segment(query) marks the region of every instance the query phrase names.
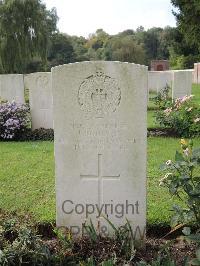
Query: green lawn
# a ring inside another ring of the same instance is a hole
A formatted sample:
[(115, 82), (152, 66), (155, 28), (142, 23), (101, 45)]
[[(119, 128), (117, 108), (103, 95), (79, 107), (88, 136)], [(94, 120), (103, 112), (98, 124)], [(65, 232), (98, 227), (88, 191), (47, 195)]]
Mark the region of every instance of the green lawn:
[[(0, 208), (10, 211), (14, 210), (18, 213), (32, 213), (37, 221), (55, 221), (55, 188), (53, 146), (53, 142), (0, 142)], [(147, 178), (148, 187), (147, 191), (148, 195), (148, 222), (152, 224), (155, 223), (169, 223), (170, 212), (169, 210), (172, 202), (167, 192), (158, 186), (162, 174), (159, 169), (159, 167), (162, 162), (173, 158), (175, 150), (179, 148), (179, 140), (171, 138), (148, 138), (148, 159)], [(194, 100), (198, 103), (200, 103), (200, 85), (193, 85), (193, 89), (192, 93), (196, 96)], [(148, 111), (148, 127), (151, 128), (156, 126), (154, 120), (154, 111)], [(195, 140), (195, 144), (200, 146), (200, 138)]]
[(194, 100), (196, 103), (200, 104), (200, 84), (193, 84), (192, 90), (192, 94), (195, 95)]
[[(0, 160), (1, 164), (0, 173), (0, 208), (6, 210), (11, 211), (15, 210), (18, 213), (32, 213), (37, 221), (51, 221), (55, 220), (55, 188), (53, 148), (53, 142), (0, 142)], [(163, 174), (159, 169), (160, 164), (165, 161), (174, 157), (175, 149), (179, 149), (179, 140), (170, 138), (154, 138), (148, 138), (148, 163), (147, 178), (148, 187), (147, 191), (148, 195), (148, 222), (151, 224), (168, 223), (170, 218), (170, 207), (172, 203), (169, 195), (164, 188), (159, 187), (159, 180)], [(195, 145), (200, 144), (200, 139), (195, 139)]]
[(161, 126), (155, 122), (155, 116), (154, 118), (155, 112), (154, 110), (151, 110), (147, 112), (147, 119), (148, 125), (148, 129), (154, 128), (158, 128)]

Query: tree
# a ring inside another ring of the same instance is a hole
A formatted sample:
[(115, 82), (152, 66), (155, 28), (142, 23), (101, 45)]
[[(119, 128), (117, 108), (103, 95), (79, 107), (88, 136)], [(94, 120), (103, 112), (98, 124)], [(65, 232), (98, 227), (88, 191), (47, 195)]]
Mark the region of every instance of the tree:
[(200, 48), (200, 25), (199, 27), (200, 19), (200, 1), (198, 0), (192, 0), (188, 1), (184, 0), (171, 0), (171, 2), (178, 11), (173, 11), (173, 13), (176, 17), (178, 26), (188, 42), (192, 44), (196, 45)]
[(75, 55), (75, 61), (79, 62), (82, 61), (88, 61), (89, 59), (87, 52), (88, 50), (86, 46), (87, 41), (84, 37), (70, 36), (71, 41)]
[(143, 36), (144, 48), (146, 52), (149, 63), (152, 59), (162, 59), (164, 58), (159, 58), (158, 54), (160, 43), (160, 35), (163, 30), (162, 28), (155, 28), (155, 27), (150, 29), (145, 32), (144, 32)]
[(47, 58), (47, 52), (50, 38), (52, 33), (56, 31), (56, 25), (58, 17), (57, 17), (55, 8), (48, 12), (45, 5), (41, 3), (41, 0), (4, 0), (0, 2), (0, 55), (2, 67), (4, 73), (24, 73), (28, 64), (32, 58), (37, 57), (41, 58), (42, 61), (45, 65)]
[(52, 67), (58, 65), (70, 63), (75, 61), (75, 56), (73, 47), (71, 43), (70, 37), (65, 34), (57, 33), (53, 35), (51, 39), (51, 46), (49, 52), (48, 59), (50, 67)]
[(132, 62), (142, 64), (146, 63), (145, 62), (145, 58), (146, 58), (144, 49), (142, 45), (137, 43), (134, 36), (130, 35), (129, 35), (122, 37), (121, 37), (117, 35), (108, 40), (107, 44), (106, 44), (104, 49), (105, 51), (104, 53), (106, 58), (104, 59), (109, 60), (119, 61)]

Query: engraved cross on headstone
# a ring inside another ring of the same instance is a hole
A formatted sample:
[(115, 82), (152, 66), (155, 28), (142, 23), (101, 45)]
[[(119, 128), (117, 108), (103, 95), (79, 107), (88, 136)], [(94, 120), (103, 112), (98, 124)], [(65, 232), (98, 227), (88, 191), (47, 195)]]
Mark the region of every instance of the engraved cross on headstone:
[(102, 154), (98, 154), (98, 170), (97, 175), (82, 175), (81, 173), (80, 177), (85, 180), (98, 180), (98, 204), (100, 207), (103, 203), (103, 181), (106, 180), (120, 180), (120, 174), (115, 176), (116, 175), (112, 175), (108, 176), (102, 175)]

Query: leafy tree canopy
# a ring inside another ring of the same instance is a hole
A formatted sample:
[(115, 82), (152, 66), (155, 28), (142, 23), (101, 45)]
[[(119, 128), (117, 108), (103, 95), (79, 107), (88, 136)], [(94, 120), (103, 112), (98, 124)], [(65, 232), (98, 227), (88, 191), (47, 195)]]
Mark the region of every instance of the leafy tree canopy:
[(173, 11), (173, 13), (176, 17), (178, 26), (184, 35), (188, 42), (198, 46), (200, 50), (200, 25), (199, 27), (200, 19), (200, 0), (171, 0), (171, 2), (177, 10), (178, 11)]
[(22, 73), (26, 71), (27, 65), (33, 57), (38, 56), (45, 64), (47, 57), (47, 52), (50, 38), (52, 33), (56, 31), (56, 25), (58, 17), (57, 17), (55, 8), (48, 12), (45, 5), (39, 0), (4, 0), (0, 2), (0, 51), (1, 67), (4, 73), (16, 73), (14, 72)]

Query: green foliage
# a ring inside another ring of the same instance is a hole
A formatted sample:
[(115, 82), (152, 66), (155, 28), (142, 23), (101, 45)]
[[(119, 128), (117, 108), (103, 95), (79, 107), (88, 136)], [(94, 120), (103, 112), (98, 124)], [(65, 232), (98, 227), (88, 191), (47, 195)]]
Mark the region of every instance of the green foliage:
[(200, 49), (200, 30), (199, 26), (200, 16), (200, 9), (199, 0), (186, 1), (184, 0), (171, 0), (172, 4), (179, 10), (177, 12), (173, 12), (176, 17), (178, 24), (179, 27), (181, 31), (184, 35), (188, 42), (197, 45)]
[(51, 44), (48, 56), (48, 60), (49, 66), (50, 68), (55, 66), (58, 65), (70, 63), (75, 61), (75, 56), (73, 47), (71, 43), (70, 37), (65, 34), (55, 33), (51, 38)]
[(98, 239), (98, 234), (92, 222), (92, 220), (90, 220), (90, 224), (88, 225), (86, 224), (85, 223), (83, 228), (85, 229), (88, 236), (90, 240), (94, 243), (96, 243)]
[(142, 44), (139, 44), (133, 35), (122, 36), (115, 36), (111, 38), (105, 43), (104, 50), (104, 55), (106, 60), (131, 62), (144, 64), (145, 62), (145, 51)]
[(18, 104), (14, 102), (10, 103), (8, 102), (0, 101), (0, 140), (4, 140), (27, 141), (36, 141), (40, 140), (47, 141), (53, 141), (54, 139), (54, 130), (52, 129), (46, 129), (42, 128), (36, 129), (32, 131), (30, 126), (31, 124), (30, 112), (29, 107), (27, 104)]
[(87, 40), (83, 37), (71, 36), (70, 39), (71, 39), (71, 43), (73, 47), (74, 52), (76, 61), (79, 62), (84, 61), (88, 61), (90, 60), (87, 53), (88, 49), (87, 48)]
[(175, 157), (175, 161), (169, 160), (162, 166), (163, 171), (164, 170), (170, 171), (160, 180), (160, 185), (166, 186), (172, 196), (176, 197), (184, 203), (184, 207), (177, 205), (173, 205), (174, 215), (172, 219), (172, 225), (173, 227), (180, 223), (187, 224), (193, 223), (199, 226), (200, 222), (200, 178), (198, 170), (200, 169), (200, 148), (193, 149), (193, 142), (191, 141), (188, 142), (183, 139), (182, 138), (181, 143), (182, 152), (176, 151)]
[(5, 0), (0, 2), (0, 59), (4, 74), (5, 73), (21, 73), (25, 72), (28, 64), (35, 55), (41, 58), (42, 62), (46, 63), (47, 53), (49, 42), (50, 37), (56, 29), (57, 17), (55, 9), (50, 10), (52, 11), (47, 11), (45, 5), (39, 0)]
[(33, 131), (29, 128), (30, 129), (26, 129), (22, 134), (17, 134), (15, 140), (20, 141), (53, 141), (54, 139), (54, 131), (53, 129), (49, 129), (41, 128), (33, 130)]
[(184, 237), (189, 243), (191, 242), (196, 243), (197, 247), (196, 252), (196, 258), (194, 258), (191, 260), (190, 261), (190, 265), (195, 265), (193, 266), (197, 265), (199, 266), (200, 264), (200, 233), (198, 229), (196, 233), (191, 233), (191, 231), (190, 227), (183, 227), (185, 228), (181, 231), (184, 233), (185, 237)]
[[(136, 243), (135, 235), (133, 234), (133, 230), (131, 226), (129, 221), (127, 219), (125, 225), (118, 228), (108, 219), (105, 217), (103, 218), (106, 220), (113, 230), (115, 234), (116, 241), (119, 246), (119, 255), (125, 257), (125, 258), (127, 261), (131, 261), (135, 256), (135, 245), (138, 244), (138, 243)], [(142, 241), (142, 237), (140, 240), (140, 242)], [(141, 245), (141, 243), (139, 243), (139, 244)]]
[[(0, 180), (1, 184), (0, 189), (1, 198), (0, 203), (0, 209), (15, 211), (18, 213), (33, 213), (34, 217), (40, 222), (52, 222), (55, 218), (55, 192), (54, 161), (53, 142), (45, 141), (30, 141), (28, 142), (0, 142), (0, 163), (5, 167), (0, 167)], [(163, 225), (169, 225), (171, 213), (170, 210), (171, 202), (170, 195), (166, 193), (166, 189), (157, 186), (159, 178), (163, 172), (159, 169), (159, 165), (173, 156), (175, 150), (179, 148), (177, 141), (177, 139), (156, 137), (148, 137), (148, 163), (147, 172), (148, 180), (147, 184), (148, 198), (148, 209), (147, 218), (148, 224), (158, 226)], [(196, 138), (193, 143), (197, 146), (200, 142), (200, 138)], [(160, 204), (156, 204), (159, 200)], [(179, 201), (175, 202), (179, 205)]]
[(166, 87), (160, 90), (155, 97), (152, 98), (152, 100), (159, 109), (161, 110), (167, 107), (169, 101), (171, 101), (171, 99), (169, 95), (170, 89), (169, 85), (168, 87), (167, 85)]
[[(136, 266), (175, 266), (177, 265), (171, 255), (169, 249), (169, 248), (166, 244), (166, 246), (160, 248), (157, 258), (153, 260), (154, 261), (148, 263), (144, 261), (139, 261), (141, 262), (136, 263)], [(186, 262), (183, 266), (187, 266)]]
[(9, 103), (11, 102), (0, 103), (0, 140), (12, 140), (17, 139), (17, 135), (22, 135), (30, 126), (30, 113), (29, 106), (25, 104), (20, 104), (13, 101), (13, 102)]
[(22, 227), (18, 229), (13, 222), (9, 223), (9, 221), (4, 223), (0, 227), (0, 265), (6, 265), (4, 266), (15, 265), (23, 265), (27, 264), (32, 265), (47, 265), (48, 261), (49, 261), (51, 256), (50, 252), (48, 248), (35, 233), (33, 230), (27, 227)]
[(173, 129), (176, 133), (178, 136), (185, 137), (190, 137), (199, 136), (200, 132), (200, 106), (191, 101), (193, 96), (192, 95), (190, 96), (185, 96), (181, 98), (179, 98), (172, 102), (168, 101), (169, 102), (164, 102), (163, 106), (165, 107), (165, 110), (159, 109), (159, 110), (155, 112), (156, 120), (160, 125), (161, 126)]

